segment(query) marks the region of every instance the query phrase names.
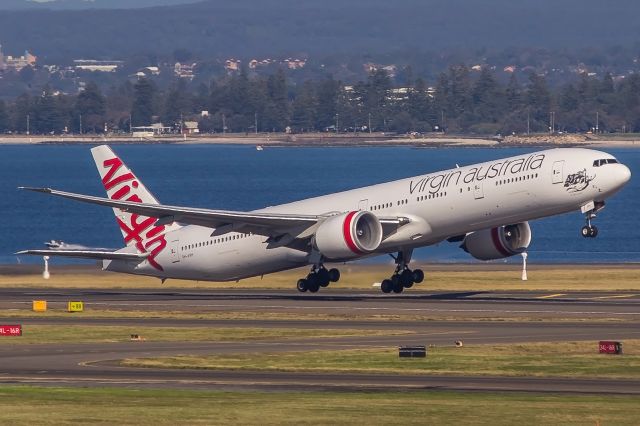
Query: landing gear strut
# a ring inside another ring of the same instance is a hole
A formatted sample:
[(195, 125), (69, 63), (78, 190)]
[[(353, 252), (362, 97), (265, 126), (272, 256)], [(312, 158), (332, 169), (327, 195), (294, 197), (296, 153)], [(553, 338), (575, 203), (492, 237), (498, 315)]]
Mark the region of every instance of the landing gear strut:
[(306, 278), (298, 279), (297, 286), (298, 291), (303, 292), (309, 291), (313, 293), (318, 292), (321, 287), (327, 287), (330, 283), (339, 281), (340, 277), (340, 273), (338, 269), (333, 268), (328, 270), (321, 264), (313, 266)]
[(394, 274), (388, 279), (383, 280), (381, 284), (381, 289), (383, 293), (389, 293), (393, 292), (397, 294), (401, 293), (406, 288), (410, 288), (417, 283), (421, 283), (424, 279), (424, 273), (421, 269), (410, 270), (408, 264), (411, 258), (412, 251), (400, 251), (394, 258), (396, 262), (396, 268)]

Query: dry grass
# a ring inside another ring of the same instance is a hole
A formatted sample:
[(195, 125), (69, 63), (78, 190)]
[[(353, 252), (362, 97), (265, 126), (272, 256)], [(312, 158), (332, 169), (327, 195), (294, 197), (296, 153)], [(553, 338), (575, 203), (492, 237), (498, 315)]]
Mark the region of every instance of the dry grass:
[[(588, 265), (578, 266), (551, 267), (534, 265), (529, 266), (529, 280), (525, 282), (521, 281), (519, 268), (515, 266), (489, 265), (451, 265), (444, 267), (440, 266), (422, 265), (426, 276), (424, 284), (414, 286), (411, 291), (461, 291), (465, 290), (486, 291), (539, 290), (560, 292), (565, 291), (596, 291), (600, 290), (615, 291), (640, 291), (640, 266), (617, 267), (611, 266), (592, 267)], [(164, 285), (156, 278), (109, 273), (99, 271), (57, 272), (53, 267), (51, 279), (45, 280), (38, 274), (5, 274), (0, 277), (0, 287), (114, 289), (129, 288), (228, 289), (236, 288), (257, 289), (279, 289), (294, 290), (296, 280), (306, 273), (306, 269), (299, 269), (243, 280), (238, 283), (221, 283), (175, 280), (170, 279)], [(393, 267), (389, 265), (341, 265), (342, 278), (340, 282), (331, 286), (336, 289), (355, 289), (378, 292), (371, 286), (391, 274)]]
[[(160, 327), (138, 326), (94, 326), (72, 325), (24, 325), (23, 330), (23, 335), (14, 337), (3, 337), (0, 341), (0, 345), (15, 344), (32, 344), (63, 343), (71, 345), (78, 343), (108, 343), (129, 341), (132, 334), (137, 334), (143, 337), (146, 341), (161, 342), (193, 342), (206, 341), (211, 342), (255, 340), (304, 339), (362, 336), (362, 330), (350, 329), (310, 329), (276, 328), (202, 327)], [(366, 333), (373, 335), (395, 335), (410, 334), (411, 332), (399, 330), (373, 330)]]
[(500, 345), (473, 345), (460, 348), (450, 347), (430, 347), (426, 358), (398, 359), (397, 348), (305, 352), (303, 357), (300, 353), (214, 355), (210, 356), (182, 356), (145, 359), (131, 359), (123, 361), (123, 365), (142, 367), (269, 371), (371, 373), (398, 374), (427, 374), (512, 376), (605, 378), (640, 378), (640, 340), (629, 340), (624, 342), (624, 355), (599, 355), (597, 342), (531, 343)]

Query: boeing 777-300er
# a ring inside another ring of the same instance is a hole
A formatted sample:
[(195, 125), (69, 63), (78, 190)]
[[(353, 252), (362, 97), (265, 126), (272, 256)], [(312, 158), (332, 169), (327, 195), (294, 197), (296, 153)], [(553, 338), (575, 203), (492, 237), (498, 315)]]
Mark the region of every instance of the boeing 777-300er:
[(576, 148), (551, 149), (428, 174), (247, 212), (185, 207), (160, 204), (138, 178), (108, 146), (98, 146), (91, 150), (108, 198), (84, 195), (45, 188), (22, 188), (83, 202), (112, 207), (126, 244), (124, 248), (118, 250), (53, 248), (45, 250), (24, 250), (18, 254), (101, 259), (104, 270), (157, 277), (164, 281), (168, 278), (211, 281), (231, 281), (311, 265), (311, 272), (297, 282), (297, 290), (315, 292), (340, 278), (339, 270), (325, 268), (324, 263), (344, 262), (387, 253), (395, 258), (396, 268), (392, 276), (381, 283), (381, 291), (399, 293), (424, 279), (424, 271), (408, 268), (414, 248), (432, 245), (443, 241), (460, 242), (463, 249), (476, 259), (485, 260), (499, 259), (523, 253), (530, 244), (532, 236), (528, 221), (579, 210), (584, 214), (586, 223), (581, 232), (583, 237), (595, 237), (598, 231), (591, 221), (605, 205), (605, 200), (621, 189), (630, 180), (630, 170), (611, 155), (600, 151)]

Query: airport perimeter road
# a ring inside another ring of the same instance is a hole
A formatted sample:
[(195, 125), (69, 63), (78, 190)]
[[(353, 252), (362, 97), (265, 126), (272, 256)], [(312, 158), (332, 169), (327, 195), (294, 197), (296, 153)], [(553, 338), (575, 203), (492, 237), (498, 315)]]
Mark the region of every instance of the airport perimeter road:
[[(7, 341), (0, 342), (0, 383), (20, 383), (54, 385), (189, 388), (331, 389), (388, 388), (640, 394), (640, 380), (583, 379), (365, 374), (316, 374), (308, 373), (153, 369), (120, 367), (117, 360), (187, 354), (199, 355), (241, 353), (287, 352), (316, 350), (386, 348), (401, 345), (451, 345), (455, 342), (504, 344), (516, 342), (542, 342), (572, 340), (613, 340), (640, 339), (640, 295), (625, 293), (573, 293), (560, 295), (526, 292), (494, 293), (459, 292), (388, 296), (358, 292), (327, 292), (315, 295), (302, 295), (280, 291), (157, 291), (141, 290), (121, 291), (0, 289), (0, 322), (26, 325), (127, 325), (143, 334), (145, 327), (171, 326), (176, 327), (350, 329), (362, 330), (357, 336), (305, 339), (273, 339), (233, 342), (143, 342), (55, 344), (12, 344)], [(33, 299), (47, 299), (51, 308), (60, 312), (68, 300), (78, 299), (94, 310), (123, 310), (119, 317), (95, 318), (87, 314), (50, 317), (9, 315), (12, 310), (28, 310)], [(126, 318), (128, 311), (157, 312), (165, 310), (204, 314), (205, 318)], [(253, 318), (207, 318), (205, 314), (235, 313), (251, 313)], [(373, 335), (370, 330), (401, 330), (410, 334), (392, 335)], [(260, 318), (260, 314), (294, 314), (289, 318)], [(529, 320), (490, 320), (509, 316), (525, 317)], [(436, 318), (426, 321), (412, 317), (428, 316)], [(367, 312), (367, 318), (358, 318), (359, 312)], [(325, 314), (324, 319), (314, 319), (313, 315)]]

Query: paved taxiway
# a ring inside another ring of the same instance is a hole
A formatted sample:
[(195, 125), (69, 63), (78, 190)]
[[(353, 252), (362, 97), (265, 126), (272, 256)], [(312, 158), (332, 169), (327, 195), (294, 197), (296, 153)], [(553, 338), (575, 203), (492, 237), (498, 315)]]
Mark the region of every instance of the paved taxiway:
[[(45, 298), (54, 309), (60, 309), (71, 299), (83, 300), (87, 307), (98, 309), (148, 311), (223, 312), (253, 312), (257, 319), (243, 320), (195, 319), (88, 318), (73, 316), (58, 318), (1, 318), (2, 323), (42, 324), (128, 325), (142, 329), (146, 326), (259, 327), (330, 329), (345, 328), (362, 330), (362, 336), (297, 340), (267, 340), (240, 342), (134, 342), (116, 343), (17, 345), (4, 342), (0, 347), (0, 382), (89, 386), (110, 385), (137, 387), (306, 389), (402, 388), (532, 391), (640, 394), (640, 380), (580, 379), (559, 379), (362, 374), (329, 374), (148, 369), (119, 367), (116, 360), (134, 357), (153, 357), (166, 355), (296, 351), (386, 347), (408, 344), (451, 345), (456, 340), (472, 343), (506, 344), (515, 342), (577, 340), (620, 340), (640, 338), (640, 294), (611, 292), (555, 294), (523, 291), (501, 293), (485, 292), (423, 293), (383, 296), (373, 290), (369, 293), (332, 290), (313, 295), (281, 291), (216, 291), (156, 290), (101, 291), (70, 289), (35, 290), (31, 289), (0, 289), (0, 317), (3, 311), (29, 308), (33, 299)], [(346, 315), (364, 313), (368, 316), (385, 315), (388, 319), (333, 319), (260, 320), (259, 313), (292, 313)], [(412, 331), (407, 335), (368, 336), (366, 331), (375, 329)], [(480, 321), (476, 320), (525, 316), (536, 321)], [(414, 321), (411, 316), (428, 316), (430, 321)]]

